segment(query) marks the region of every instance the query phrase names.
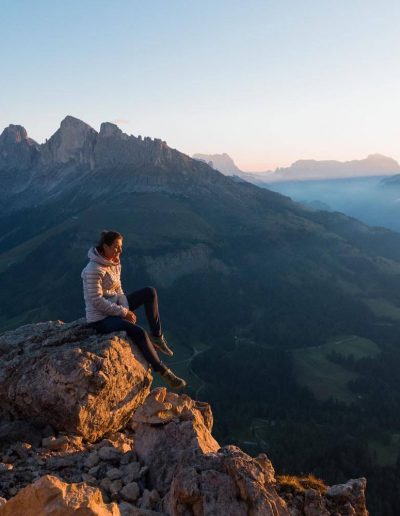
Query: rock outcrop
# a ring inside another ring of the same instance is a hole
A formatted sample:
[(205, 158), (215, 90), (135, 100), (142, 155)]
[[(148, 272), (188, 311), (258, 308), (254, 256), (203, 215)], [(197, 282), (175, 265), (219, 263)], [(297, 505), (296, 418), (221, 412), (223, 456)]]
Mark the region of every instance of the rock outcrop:
[(0, 336), (0, 408), (8, 413), (9, 420), (0, 423), (0, 516), (60, 514), (143, 516), (196, 516), (228, 514), (234, 516), (368, 516), (365, 501), (366, 479), (354, 479), (338, 486), (304, 485), (281, 481), (265, 453), (253, 458), (232, 444), (221, 448), (212, 435), (213, 415), (209, 404), (191, 399), (188, 395), (172, 393), (162, 386), (149, 392), (151, 377), (140, 354), (122, 332), (103, 336), (95, 334), (80, 321), (67, 324), (58, 321), (25, 326)]
[(368, 516), (368, 511), (366, 507), (366, 500), (365, 496), (366, 482), (365, 478), (352, 479), (344, 484), (331, 486), (327, 486), (317, 479), (310, 481), (310, 477), (289, 477), (289, 482), (284, 478), (277, 477), (277, 489), (280, 496), (286, 500), (290, 514), (294, 516), (327, 516), (331, 515), (350, 516)]
[(88, 165), (92, 170), (94, 167), (94, 159), (93, 154), (97, 136), (97, 132), (87, 124), (76, 118), (68, 115), (61, 123), (60, 127), (52, 136), (41, 148), (41, 164), (46, 166), (50, 165), (54, 166), (56, 164), (61, 165), (66, 164), (71, 161), (78, 165)]
[(35, 141), (28, 137), (26, 129), (19, 125), (14, 125), (12, 124), (5, 128), (0, 137), (0, 169), (5, 168), (5, 169), (16, 170), (14, 169), (22, 170), (36, 165), (40, 154), (40, 147)]
[(275, 487), (275, 479), (270, 467), (265, 468), (262, 462), (252, 458), (235, 446), (227, 446), (214, 453), (205, 454), (190, 462), (180, 464), (175, 473), (165, 504), (170, 515), (183, 516), (187, 514), (201, 515), (206, 514), (228, 514), (240, 516), (254, 515), (277, 516), (290, 515), (285, 501), (278, 494)]
[(69, 484), (54, 476), (46, 475), (23, 489), (12, 499), (0, 508), (0, 516), (38, 515), (66, 516), (79, 514), (83, 516), (120, 516), (120, 511), (116, 503), (105, 504), (100, 490), (85, 483)]
[(0, 336), (0, 409), (14, 418), (27, 420), (40, 424), (50, 424), (53, 428), (77, 434), (90, 441), (99, 440), (105, 433), (118, 430), (126, 424), (135, 409), (143, 402), (149, 391), (152, 377), (146, 362), (136, 347), (126, 338), (126, 334), (98, 335), (80, 320), (67, 324), (58, 321), (24, 326), (14, 331), (7, 332)]
[(225, 178), (219, 173), (207, 166), (168, 146), (166, 142), (158, 138), (135, 136), (124, 133), (114, 124), (107, 122), (101, 124), (100, 133), (76, 117), (68, 116), (61, 122), (59, 129), (44, 143), (40, 145), (28, 138), (26, 130), (21, 126), (10, 125), (0, 136), (0, 207), (5, 214), (28, 206), (37, 205), (48, 201), (50, 195), (54, 197), (76, 189), (85, 191), (85, 198), (98, 198), (110, 191), (117, 193), (158, 191), (181, 193), (191, 189), (196, 182), (196, 191), (203, 188), (207, 190), (216, 184), (225, 187)]
[(211, 434), (213, 419), (209, 404), (195, 401), (185, 395), (179, 395), (167, 392), (166, 388), (154, 389), (143, 405), (135, 414), (132, 421), (132, 427), (135, 431), (135, 449), (138, 456), (149, 468), (149, 475), (155, 488), (165, 495), (169, 487), (178, 464), (190, 462), (200, 455), (218, 450), (220, 446)]
[(164, 497), (164, 509), (169, 514), (179, 516), (189, 514), (199, 515), (206, 514), (222, 514), (243, 515), (252, 514), (289, 515), (286, 504), (278, 495), (274, 486), (275, 480), (272, 466), (268, 460), (253, 459), (234, 446), (222, 448), (211, 435), (213, 420), (211, 409), (208, 403), (195, 401), (185, 395), (178, 395), (167, 392), (164, 387), (152, 391), (144, 403), (133, 416), (132, 427), (135, 431), (135, 449), (138, 456), (149, 468), (149, 477), (155, 487)]

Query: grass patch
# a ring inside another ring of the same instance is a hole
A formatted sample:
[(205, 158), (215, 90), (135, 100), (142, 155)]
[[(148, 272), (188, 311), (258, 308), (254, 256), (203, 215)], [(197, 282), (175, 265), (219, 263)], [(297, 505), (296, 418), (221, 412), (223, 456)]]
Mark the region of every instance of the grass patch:
[(328, 486), (320, 479), (311, 474), (300, 477), (296, 476), (286, 475), (279, 475), (275, 477), (279, 485), (280, 490), (293, 493), (304, 493), (308, 489), (314, 489), (318, 491), (322, 494), (326, 493)]
[(294, 368), (296, 377), (299, 384), (309, 387), (317, 399), (324, 400), (331, 398), (348, 403), (352, 402), (357, 399), (355, 395), (348, 387), (348, 382), (357, 378), (357, 374), (329, 360), (327, 356), (332, 350), (344, 356), (348, 356), (353, 355), (355, 359), (370, 356), (375, 356), (380, 352), (378, 347), (373, 341), (356, 336), (341, 336), (322, 345), (316, 347), (296, 349), (291, 351), (294, 361)]
[(384, 299), (380, 298), (368, 298), (364, 299), (364, 303), (368, 306), (377, 317), (383, 317), (388, 318), (394, 321), (400, 321), (400, 307), (397, 306)]

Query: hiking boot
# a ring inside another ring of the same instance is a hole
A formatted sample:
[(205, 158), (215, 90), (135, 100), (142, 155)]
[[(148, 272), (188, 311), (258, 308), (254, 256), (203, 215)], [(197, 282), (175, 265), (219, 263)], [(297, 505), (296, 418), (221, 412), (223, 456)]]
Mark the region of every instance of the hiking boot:
[(159, 336), (155, 336), (151, 335), (151, 340), (156, 348), (161, 352), (171, 357), (173, 356), (173, 352), (169, 347), (165, 338), (163, 335)]
[(181, 389), (187, 386), (187, 382), (183, 379), (176, 376), (171, 370), (167, 368), (163, 373), (160, 373), (162, 378), (166, 381), (171, 388), (177, 390)]

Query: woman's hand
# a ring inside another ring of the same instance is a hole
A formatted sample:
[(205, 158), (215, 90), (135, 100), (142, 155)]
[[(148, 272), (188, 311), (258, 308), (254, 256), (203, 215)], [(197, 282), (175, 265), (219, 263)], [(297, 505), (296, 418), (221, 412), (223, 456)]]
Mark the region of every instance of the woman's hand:
[(125, 320), (127, 320), (132, 323), (135, 324), (137, 320), (135, 313), (131, 311), (128, 311), (126, 317), (125, 315)]

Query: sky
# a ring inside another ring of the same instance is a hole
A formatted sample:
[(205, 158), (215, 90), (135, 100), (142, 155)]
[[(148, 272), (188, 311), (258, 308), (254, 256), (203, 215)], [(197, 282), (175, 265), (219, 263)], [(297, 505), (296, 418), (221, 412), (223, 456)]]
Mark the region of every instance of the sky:
[(23, 125), (31, 137), (40, 143), (53, 134), (66, 114), (78, 117), (98, 130), (102, 121), (113, 121), (129, 134), (156, 137), (185, 153), (228, 153), (242, 170), (261, 171), (289, 165), (298, 159), (361, 159), (372, 153), (386, 154), (400, 161), (400, 3), (396, 0), (245, 0), (67, 0), (0, 0), (0, 131), (11, 123)]

